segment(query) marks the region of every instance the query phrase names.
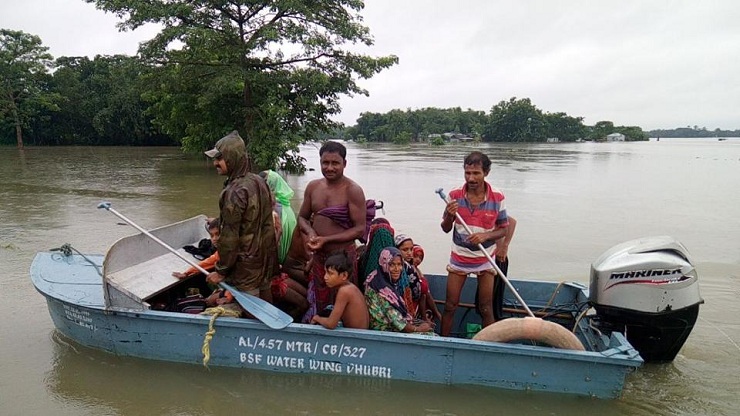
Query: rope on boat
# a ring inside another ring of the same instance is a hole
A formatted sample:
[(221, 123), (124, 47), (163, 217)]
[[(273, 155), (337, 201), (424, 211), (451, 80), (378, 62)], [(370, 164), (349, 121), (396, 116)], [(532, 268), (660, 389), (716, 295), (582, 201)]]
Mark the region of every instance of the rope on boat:
[(216, 331), (214, 327), (215, 320), (220, 316), (235, 317), (239, 317), (242, 313), (236, 310), (226, 309), (221, 306), (208, 308), (200, 314), (205, 315), (212, 315), (209, 324), (208, 330), (205, 334), (202, 350), (203, 356), (203, 363), (204, 367), (208, 368), (207, 364), (210, 359), (210, 342)]
[[(586, 309), (579, 313), (576, 318), (574, 322), (573, 328), (571, 332), (576, 333), (578, 326), (579, 323), (586, 314), (591, 308), (586, 308)], [(590, 323), (589, 324), (593, 329), (597, 329), (596, 328), (590, 325)], [(601, 335), (600, 331), (599, 332)]]
[(94, 262), (82, 253), (73, 247), (69, 243), (65, 243), (61, 247), (52, 249), (49, 251), (61, 251), (63, 255), (67, 256), (67, 257), (71, 256), (73, 251), (79, 255), (88, 262), (95, 267), (98, 274), (103, 278), (103, 274), (101, 270), (99, 265)]
[(560, 281), (554, 290), (552, 295), (548, 301), (543, 308), (540, 309), (540, 311), (546, 311), (551, 305), (555, 298), (558, 293), (558, 290), (567, 282), (563, 281)]

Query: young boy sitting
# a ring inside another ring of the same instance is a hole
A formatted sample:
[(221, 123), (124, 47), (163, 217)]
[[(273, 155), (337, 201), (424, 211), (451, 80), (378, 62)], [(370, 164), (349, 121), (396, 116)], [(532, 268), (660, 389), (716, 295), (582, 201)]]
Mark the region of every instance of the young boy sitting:
[[(205, 299), (207, 306), (213, 306), (229, 304), (234, 302), (233, 295), (227, 291), (222, 289), (215, 289), (211, 295)], [(220, 234), (220, 221), (218, 217), (205, 224), (211, 238), (212, 246), (217, 247)], [(213, 255), (199, 262), (199, 266), (206, 270), (212, 270), (219, 259), (219, 255), (217, 250)], [(182, 280), (189, 277), (201, 273), (194, 267), (190, 267), (184, 272), (173, 272), (172, 276)]]
[(369, 313), (364, 296), (357, 286), (351, 283), (349, 279), (352, 268), (352, 263), (345, 252), (330, 255), (325, 262), (325, 272), (324, 279), (328, 287), (332, 289), (337, 288), (336, 298), (331, 314), (327, 317), (322, 317), (318, 315), (314, 315), (311, 320), (311, 324), (320, 324), (326, 328), (335, 329), (341, 321), (344, 328), (369, 329)]

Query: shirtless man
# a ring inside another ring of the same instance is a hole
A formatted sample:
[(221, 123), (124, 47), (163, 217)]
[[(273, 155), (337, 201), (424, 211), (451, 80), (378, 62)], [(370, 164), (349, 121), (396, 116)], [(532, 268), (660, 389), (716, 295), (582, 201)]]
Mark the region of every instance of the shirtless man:
[(319, 324), (329, 329), (335, 329), (341, 321), (342, 326), (346, 328), (369, 329), (369, 314), (364, 295), (355, 284), (348, 281), (353, 268), (352, 261), (344, 252), (330, 255), (324, 266), (326, 271), (324, 278), (326, 285), (330, 288), (337, 289), (336, 299), (330, 317), (321, 317), (315, 314), (311, 320), (311, 324)]
[[(298, 219), (300, 230), (306, 237), (308, 247), (313, 253), (308, 279), (309, 283), (308, 294), (310, 307), (304, 316), (303, 322), (309, 322), (315, 314), (320, 314), (333, 301), (332, 290), (326, 286), (324, 279), (324, 263), (330, 253), (342, 250), (348, 253), (354, 266), (356, 254), (355, 239), (363, 237), (366, 229), (366, 204), (364, 192), (360, 186), (343, 174), (346, 163), (346, 148), (340, 143), (328, 141), (319, 149), (322, 178), (311, 181), (306, 188)], [(351, 273), (353, 284), (356, 280), (356, 273)]]

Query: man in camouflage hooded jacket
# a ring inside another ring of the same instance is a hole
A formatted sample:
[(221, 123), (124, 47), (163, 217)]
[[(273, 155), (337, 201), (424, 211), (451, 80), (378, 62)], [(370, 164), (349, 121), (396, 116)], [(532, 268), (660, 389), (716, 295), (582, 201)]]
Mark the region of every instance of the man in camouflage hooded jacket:
[(257, 175), (250, 172), (245, 143), (235, 130), (218, 141), (214, 149), (204, 152), (207, 156), (211, 157), (218, 173), (228, 177), (219, 198), (220, 216), (220, 235), (218, 249), (220, 258), (214, 272), (210, 273), (207, 279), (210, 283), (216, 284), (223, 280), (240, 290), (255, 295), (259, 294), (265, 300), (272, 301), (270, 289), (271, 279), (279, 273), (277, 245), (273, 222), (271, 194), (264, 180)]

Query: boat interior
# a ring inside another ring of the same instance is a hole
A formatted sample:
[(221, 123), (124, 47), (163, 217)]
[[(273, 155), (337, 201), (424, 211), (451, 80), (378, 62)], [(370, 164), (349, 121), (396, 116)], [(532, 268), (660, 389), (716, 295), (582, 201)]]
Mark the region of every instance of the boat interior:
[[(183, 280), (172, 277), (172, 271), (183, 271), (189, 267), (183, 260), (142, 233), (120, 239), (109, 249), (104, 261), (104, 296), (106, 308), (119, 309), (159, 310), (177, 312), (182, 301), (195, 292), (207, 296), (213, 289), (206, 284), (203, 274)], [(589, 310), (586, 286), (572, 282), (554, 282), (523, 280), (511, 280), (512, 284), (535, 316), (558, 324), (575, 333), (587, 351), (598, 351), (603, 352), (615, 347), (624, 349), (621, 334), (605, 334), (592, 324), (592, 315)], [(198, 260), (182, 248), (189, 245), (197, 246), (199, 241), (209, 236), (205, 228), (206, 217), (201, 215), (174, 224), (151, 230), (151, 234), (164, 241), (183, 255)], [(476, 311), (475, 298), (476, 285), (475, 277), (471, 275), (463, 288), (451, 335), (460, 338), (472, 338), (481, 328), (481, 317)], [(500, 318), (524, 317), (529, 314), (507, 287), (504, 293), (504, 306)], [(443, 311), (446, 283), (446, 275), (426, 275), (439, 311)], [(546, 345), (531, 339), (521, 339), (514, 342), (530, 345)]]

